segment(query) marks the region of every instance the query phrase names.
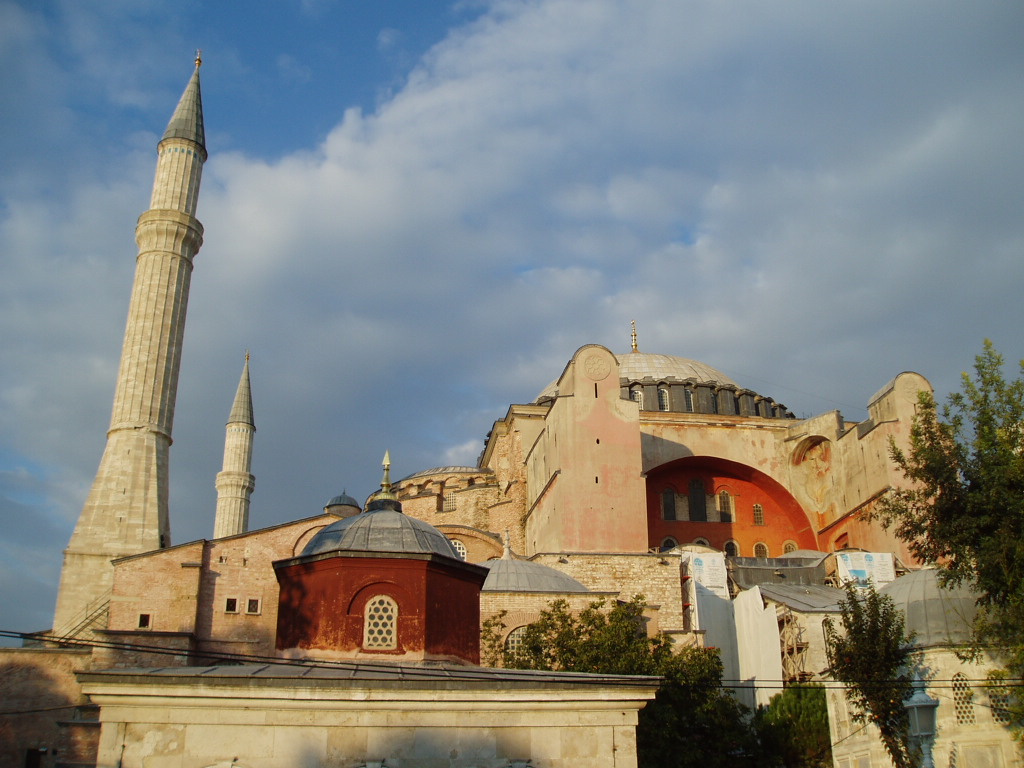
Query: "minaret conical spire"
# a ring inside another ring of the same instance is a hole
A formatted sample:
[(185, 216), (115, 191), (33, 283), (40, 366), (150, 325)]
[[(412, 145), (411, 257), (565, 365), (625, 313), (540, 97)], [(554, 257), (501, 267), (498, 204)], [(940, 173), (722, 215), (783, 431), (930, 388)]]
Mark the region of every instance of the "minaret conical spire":
[(225, 445), (222, 471), (217, 474), (216, 483), (218, 495), (214, 529), (214, 539), (247, 532), (251, 494), (255, 485), (255, 478), (250, 472), (255, 429), (252, 404), (248, 353), (246, 353), (243, 369), (226, 427)]
[(197, 52), (194, 72), (175, 110), (163, 136), (163, 140), (174, 138), (190, 140), (202, 149), (204, 161), (206, 157), (205, 134), (199, 72), (202, 63), (201, 52)]
[(228, 423), (241, 423), (255, 427), (253, 413), (249, 367), (250, 354), (246, 351), (244, 366), (230, 414)]
[(107, 442), (96, 477), (65, 553), (54, 623), (54, 633), (74, 636), (105, 625), (105, 604), (109, 599), (113, 578), (112, 559), (169, 546), (170, 528), (168, 508), (169, 452), (193, 260), (203, 242), (203, 227), (195, 217), (203, 166), (206, 158), (198, 64), (167, 130), (157, 148), (158, 157), (150, 208), (140, 216), (136, 230), (138, 253)]

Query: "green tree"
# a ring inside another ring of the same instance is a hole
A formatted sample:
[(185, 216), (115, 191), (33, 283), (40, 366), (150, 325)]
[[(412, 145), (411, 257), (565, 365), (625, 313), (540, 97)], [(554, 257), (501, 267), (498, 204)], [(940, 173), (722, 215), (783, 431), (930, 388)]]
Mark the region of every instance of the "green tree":
[(848, 596), (840, 603), (842, 633), (830, 621), (825, 624), (826, 641), (829, 653), (830, 670), (834, 678), (846, 684), (846, 697), (855, 707), (852, 718), (856, 723), (871, 722), (878, 728), (884, 745), (896, 768), (910, 768), (916, 764), (914, 752), (909, 745), (909, 722), (904, 702), (913, 692), (909, 666), (912, 654), (911, 638), (906, 635), (903, 615), (890, 598), (871, 589), (861, 592), (850, 583), (846, 588)]
[(754, 722), (764, 754), (775, 755), (779, 763), (787, 768), (830, 768), (832, 761), (831, 747), (825, 689), (819, 684), (794, 684), (774, 696), (766, 707), (758, 708)]
[[(952, 394), (941, 410), (929, 392), (921, 393), (907, 452), (892, 445), (891, 456), (910, 483), (908, 487), (892, 491), (883, 502), (877, 517), (894, 531), (920, 560), (940, 566), (945, 583), (967, 583), (980, 593), (979, 613), (974, 626), (974, 652), (988, 648), (1004, 664), (1004, 676), (1016, 681), (1024, 680), (1024, 382), (1020, 377), (1009, 382), (1003, 375), (1003, 358), (986, 339), (982, 353), (976, 357), (973, 376), (963, 373), (961, 392)], [(1009, 705), (1018, 729), (1024, 712), (1019, 695)]]
[(655, 699), (641, 711), (637, 730), (638, 756), (640, 768), (708, 768), (777, 765), (760, 755), (755, 733), (744, 708), (722, 689), (722, 666), (716, 650), (688, 647), (675, 650), (671, 639), (662, 634), (649, 638), (644, 628), (645, 598), (638, 596), (627, 602), (618, 602), (608, 609), (602, 601), (574, 614), (564, 600), (555, 600), (537, 621), (527, 627), (516, 652), (502, 650), (495, 641), (502, 629), (500, 616), (484, 628), (484, 644), (506, 667), (612, 674), (658, 675), (664, 679)]

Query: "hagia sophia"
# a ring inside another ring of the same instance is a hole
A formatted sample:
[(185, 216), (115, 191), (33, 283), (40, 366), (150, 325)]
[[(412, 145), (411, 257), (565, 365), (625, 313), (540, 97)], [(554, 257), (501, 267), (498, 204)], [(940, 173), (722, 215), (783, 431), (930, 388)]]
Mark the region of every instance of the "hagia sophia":
[[(820, 622), (837, 611), (841, 583), (862, 571), (911, 607), (957, 605), (961, 622), (939, 633), (932, 616), (916, 619), (948, 678), (960, 673), (947, 649), (964, 642), (971, 596), (949, 596), (868, 513), (902, 479), (890, 458), (890, 446), (906, 446), (919, 394), (931, 386), (919, 373), (900, 372), (867, 399), (867, 419), (849, 423), (836, 411), (798, 420), (784, 405), (699, 361), (642, 350), (635, 326), (625, 352), (587, 344), (574, 352), (544, 391), (526, 394), (492, 425), (477, 465), (426, 468), (392, 481), (390, 456), (384, 457), (382, 485), (363, 500), (325, 488), (325, 506), (300, 519), (258, 530), (248, 528), (256, 427), (247, 361), (230, 407), (210, 539), (174, 544), (169, 539), (168, 471), (173, 417), (193, 260), (204, 234), (196, 215), (206, 148), (198, 62), (160, 143), (152, 199), (136, 230), (139, 252), (107, 444), (92, 488), (66, 550), (53, 627), (19, 648), (0, 651), (3, 699), (39, 713), (7, 733), (0, 754), (10, 764), (189, 768), (277, 766), (502, 766), (636, 768), (636, 713), (655, 695), (656, 678), (530, 672), (481, 666), (481, 622), (500, 616), (508, 644), (557, 597), (579, 610), (593, 602), (646, 596), (649, 632), (664, 632), (678, 643), (718, 647), (735, 694), (753, 708), (792, 681), (820, 680), (827, 669)], [(1014, 765), (1015, 756), (995, 709), (966, 724), (962, 698), (945, 713), (948, 735), (935, 746), (939, 765)], [(883, 764), (876, 739), (852, 735), (843, 696), (832, 696), (830, 707), (838, 768)]]

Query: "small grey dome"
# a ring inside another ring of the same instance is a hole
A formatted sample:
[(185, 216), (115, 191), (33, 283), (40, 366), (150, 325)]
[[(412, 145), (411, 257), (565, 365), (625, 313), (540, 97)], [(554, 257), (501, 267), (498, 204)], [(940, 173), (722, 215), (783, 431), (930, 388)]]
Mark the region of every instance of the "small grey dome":
[(879, 592), (889, 596), (904, 613), (907, 633), (915, 633), (914, 644), (924, 647), (943, 645), (965, 645), (970, 639), (972, 625), (978, 610), (976, 602), (978, 595), (966, 585), (948, 588), (940, 586), (937, 569), (923, 569), (903, 576), (881, 588)]
[(583, 593), (591, 591), (575, 579), (553, 568), (535, 562), (505, 558), (486, 562), (481, 564), (490, 570), (482, 588), (483, 592), (554, 592)]
[(372, 502), (369, 509), (363, 513), (334, 522), (317, 533), (307, 544), (300, 555), (304, 556), (340, 550), (398, 553), (430, 553), (442, 555), (456, 560), (460, 559), (447, 538), (437, 529), (425, 522), (405, 515), (401, 511), (401, 506), (397, 501), (383, 499)]
[(779, 556), (785, 559), (793, 559), (814, 561), (819, 562), (827, 557), (829, 553), (815, 550), (801, 549), (797, 549)]
[(363, 507), (357, 500), (343, 491), (343, 493), (332, 498), (324, 507), (327, 508), (338, 506), (351, 506), (360, 509)]

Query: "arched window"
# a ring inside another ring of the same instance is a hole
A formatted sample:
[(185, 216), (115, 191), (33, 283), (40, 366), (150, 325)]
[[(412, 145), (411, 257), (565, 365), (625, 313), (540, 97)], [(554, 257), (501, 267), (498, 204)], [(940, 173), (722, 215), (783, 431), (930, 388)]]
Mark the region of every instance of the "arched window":
[(769, 550), (766, 544), (762, 542), (758, 542), (754, 547), (754, 557), (759, 558), (769, 558)]
[(674, 521), (678, 519), (676, 515), (675, 496), (675, 489), (670, 487), (663, 490), (662, 495), (662, 502), (663, 520)]
[(952, 680), (954, 708), (958, 724), (974, 724), (976, 721), (973, 702), (973, 693), (969, 683), (963, 673), (958, 672), (954, 675)]
[(504, 648), (507, 654), (514, 656), (520, 650), (528, 626), (524, 626), (515, 627), (506, 637), (504, 644)]
[(695, 539), (693, 543), (697, 545), (706, 546), (710, 546), (710, 542), (706, 538), (700, 537)]
[(367, 649), (380, 650), (397, 649), (397, 633), (398, 605), (392, 598), (386, 595), (378, 595), (371, 598), (366, 604), (364, 611), (364, 626), (363, 647)]
[(678, 542), (674, 538), (670, 537), (666, 537), (662, 542), (660, 547), (661, 551), (670, 551), (678, 546)]
[(658, 389), (658, 407), (660, 411), (669, 411), (669, 390), (663, 386)]
[(460, 559), (466, 562), (467, 558), (467, 549), (464, 543), (457, 539), (451, 539), (449, 540)]
[(704, 481), (699, 478), (692, 478), (689, 483), (689, 517), (690, 521), (694, 521), (707, 522), (706, 498)]
[(732, 503), (730, 495), (727, 490), (721, 490), (718, 495), (718, 503), (720, 519), (721, 522), (732, 522)]
[(790, 540), (785, 542), (783, 546), (783, 550), (784, 554), (788, 554), (797, 550), (798, 546), (796, 542)]
[(684, 390), (684, 407), (686, 412), (694, 412), (693, 392), (688, 388)]
[(739, 546), (736, 541), (730, 540), (725, 543), (724, 548), (725, 555), (731, 557), (735, 557), (739, 555)]
[(637, 403), (640, 410), (644, 410), (643, 397), (643, 393), (642, 389), (638, 386), (631, 389), (630, 394), (630, 399)]
[(1009, 710), (1010, 698), (1010, 691), (1005, 682), (994, 677), (990, 676), (988, 684), (988, 693), (993, 721), (1001, 725), (1006, 725), (1010, 723), (1011, 719), (1011, 715)]
[(763, 508), (761, 504), (753, 504), (753, 516), (755, 525), (765, 525), (765, 521)]

